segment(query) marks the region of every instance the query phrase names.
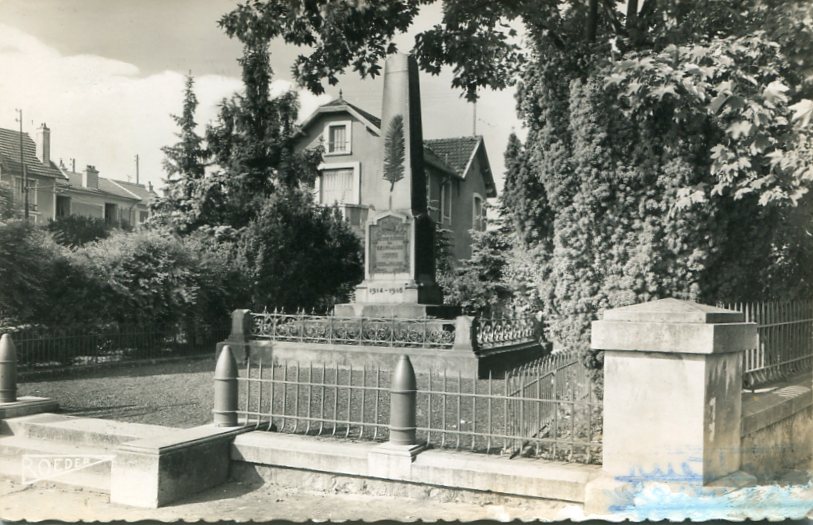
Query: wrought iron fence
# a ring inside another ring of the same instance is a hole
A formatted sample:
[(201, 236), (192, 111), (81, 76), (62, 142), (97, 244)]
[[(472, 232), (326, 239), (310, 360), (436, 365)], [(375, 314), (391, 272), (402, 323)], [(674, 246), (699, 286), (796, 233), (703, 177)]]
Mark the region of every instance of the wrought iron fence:
[(737, 303), (720, 303), (719, 306), (745, 313), (745, 322), (755, 322), (757, 326), (758, 340), (756, 348), (748, 349), (744, 356), (744, 383), (747, 388), (755, 388), (813, 370), (813, 301), (786, 301), (782, 302)]
[[(599, 463), (601, 456), (601, 408), (595, 397), (589, 378), (577, 360), (566, 361), (556, 357), (557, 366), (548, 367), (542, 375), (531, 369), (506, 375), (502, 379), (469, 377), (439, 373), (417, 374), (416, 415), (418, 439), (432, 446), (490, 454), (518, 455), (587, 463)], [(390, 394), (391, 372), (387, 370), (279, 362), (263, 365), (261, 361), (253, 366), (249, 361), (238, 377), (240, 396), (237, 412), (241, 422), (256, 425), (258, 429), (312, 435), (327, 435), (353, 439), (383, 441), (389, 438)]]
[(11, 334), (16, 348), (18, 367), (24, 371), (87, 366), (144, 359), (210, 354), (217, 343), (228, 335), (228, 327), (205, 327), (192, 330), (158, 330), (154, 327), (141, 325), (115, 325), (104, 327), (72, 326), (50, 327), (31, 327), (11, 328), (4, 331)]
[(476, 342), (479, 348), (485, 349), (498, 346), (503, 346), (528, 342), (537, 342), (539, 337), (539, 322), (534, 316), (523, 316), (514, 318), (478, 318), (475, 332)]
[(271, 312), (251, 313), (252, 321), (251, 337), (269, 339), (279, 341), (290, 341), (331, 344), (412, 347), (431, 348), (451, 348), (455, 338), (455, 321), (425, 317), (412, 319), (402, 318), (347, 317), (307, 314), (303, 312), (291, 314), (275, 311)]

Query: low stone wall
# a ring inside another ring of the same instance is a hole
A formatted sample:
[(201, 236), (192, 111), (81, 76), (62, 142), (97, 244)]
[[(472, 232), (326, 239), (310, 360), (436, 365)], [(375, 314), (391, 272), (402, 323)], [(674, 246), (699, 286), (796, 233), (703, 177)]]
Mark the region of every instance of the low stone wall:
[(411, 348), (353, 345), (332, 345), (316, 343), (288, 342), (261, 340), (254, 340), (247, 343), (222, 342), (217, 345), (216, 354), (226, 343), (230, 346), (239, 365), (245, 363), (246, 349), (252, 358), (252, 364), (256, 364), (261, 356), (264, 364), (271, 362), (271, 357), (280, 361), (307, 363), (325, 363), (331, 365), (376, 368), (392, 370), (401, 355), (408, 354), (415, 370), (419, 374), (431, 372), (472, 377), (477, 374), (481, 377), (487, 377), (490, 369), (496, 376), (503, 370), (543, 355), (544, 349), (538, 344), (519, 344), (507, 347), (500, 352), (477, 355), (471, 351), (439, 348)]
[(307, 487), (317, 492), (366, 494), (380, 496), (393, 495), (475, 503), (519, 501), (523, 498), (535, 498), (580, 503), (584, 503), (585, 485), (600, 471), (598, 466), (555, 462), (525, 458), (512, 459), (457, 451), (425, 450), (411, 457), (388, 450), (388, 444), (353, 442), (259, 431), (237, 436), (232, 447), (232, 477), (244, 481), (261, 481), (291, 488)]
[(377, 346), (351, 345), (334, 345), (314, 343), (254, 340), (244, 344), (235, 344), (231, 342), (218, 343), (217, 353), (225, 343), (230, 346), (239, 364), (245, 363), (246, 349), (255, 365), (261, 356), (264, 364), (270, 363), (272, 357), (278, 361), (284, 361), (304, 363), (325, 363), (330, 365), (351, 366), (355, 368), (376, 367), (389, 370), (393, 369), (401, 355), (408, 354), (415, 370), (419, 373), (431, 371), (452, 374), (460, 373), (468, 377), (478, 373), (479, 359), (470, 351), (461, 351), (450, 349), (428, 348), (401, 348)]
[(794, 467), (813, 456), (813, 380), (809, 375), (767, 392), (744, 395), (741, 446), (741, 459), (742, 469), (756, 476), (761, 480), (769, 480), (784, 470)]

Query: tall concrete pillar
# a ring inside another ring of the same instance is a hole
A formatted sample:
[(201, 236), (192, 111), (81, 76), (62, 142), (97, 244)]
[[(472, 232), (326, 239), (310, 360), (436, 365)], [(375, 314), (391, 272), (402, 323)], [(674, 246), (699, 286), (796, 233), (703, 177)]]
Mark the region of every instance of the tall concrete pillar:
[(666, 483), (680, 490), (690, 487), (695, 490), (726, 478), (743, 479), (734, 475), (740, 469), (740, 440), (743, 351), (756, 345), (756, 324), (743, 322), (743, 313), (675, 299), (665, 299), (606, 311), (602, 320), (592, 323), (591, 348), (604, 350), (603, 455), (602, 476), (588, 486), (585, 504), (587, 511), (602, 512), (613, 506), (625, 506), (640, 488), (650, 482)]
[[(423, 159), (423, 143), (421, 109), (418, 65), (414, 57), (404, 54), (395, 54), (388, 57), (385, 64), (382, 109), (381, 140), (384, 148), (381, 191), (377, 192), (374, 204), (377, 211), (394, 210), (415, 216), (426, 213), (426, 186)], [(403, 141), (403, 157), (399, 156), (396, 141)]]

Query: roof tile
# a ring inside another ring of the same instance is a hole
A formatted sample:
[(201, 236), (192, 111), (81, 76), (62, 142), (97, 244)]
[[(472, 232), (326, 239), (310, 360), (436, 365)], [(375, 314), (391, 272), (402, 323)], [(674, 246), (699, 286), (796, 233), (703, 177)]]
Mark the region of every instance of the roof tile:
[(439, 139), (425, 140), (424, 143), (441, 159), (448, 165), (454, 169), (459, 175), (464, 176), (464, 172), (472, 155), (482, 138), (479, 136), (469, 136), (465, 137), (445, 138)]
[[(0, 128), (0, 162), (5, 170), (17, 173), (21, 173), (20, 164), (20, 132), (8, 129)], [(36, 144), (27, 133), (23, 133), (23, 157), (28, 173), (40, 176), (56, 178), (63, 178), (62, 174), (53, 162), (48, 165), (44, 165), (36, 155)]]

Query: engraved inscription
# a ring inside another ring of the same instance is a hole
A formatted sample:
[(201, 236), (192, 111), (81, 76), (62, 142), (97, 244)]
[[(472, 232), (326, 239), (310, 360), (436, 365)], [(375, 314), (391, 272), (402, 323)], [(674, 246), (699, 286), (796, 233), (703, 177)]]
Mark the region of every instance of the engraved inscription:
[(409, 225), (396, 217), (385, 217), (369, 227), (369, 243), (370, 273), (406, 273), (410, 271), (410, 234)]
[(377, 287), (373, 287), (368, 289), (368, 293), (371, 295), (387, 295), (391, 296), (400, 295), (404, 293), (404, 287), (393, 288)]

